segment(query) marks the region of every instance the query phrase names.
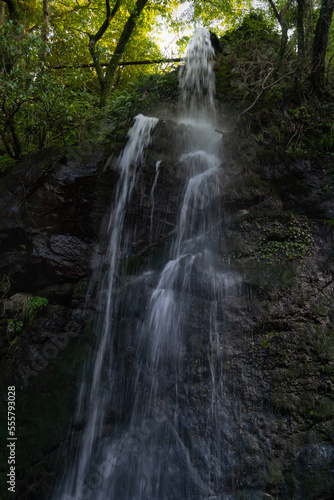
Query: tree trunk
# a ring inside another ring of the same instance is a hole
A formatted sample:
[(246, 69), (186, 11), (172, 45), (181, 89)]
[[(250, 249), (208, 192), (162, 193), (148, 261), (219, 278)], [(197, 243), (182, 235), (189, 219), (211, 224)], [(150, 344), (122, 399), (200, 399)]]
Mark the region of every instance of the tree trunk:
[(19, 20), (19, 13), (16, 0), (3, 0), (7, 5), (10, 19), (14, 21), (14, 22), (18, 22)]
[(5, 3), (2, 1), (0, 1), (0, 26), (3, 25), (5, 18)]
[(305, 41), (304, 22), (305, 4), (305, 0), (297, 0), (297, 36), (298, 58), (297, 68), (296, 81), (297, 84), (301, 76), (303, 71), (305, 59)]
[(279, 50), (276, 61), (275, 69), (273, 75), (275, 79), (277, 79), (279, 70), (283, 62), (284, 56), (285, 54), (288, 41), (288, 25), (284, 18), (282, 17), (280, 22), (282, 31), (281, 36), (281, 41)]
[(42, 39), (44, 43), (44, 46), (42, 50), (42, 54), (41, 57), (43, 64), (45, 64), (47, 53), (47, 44), (49, 40), (49, 28), (50, 30), (49, 24), (50, 20), (49, 5), (49, 0), (43, 0), (43, 16), (42, 35)]
[(276, 80), (278, 77), (278, 73), (283, 61), (288, 41), (288, 34), (287, 36), (288, 28), (288, 23), (284, 17), (286, 12), (290, 6), (291, 0), (287, 0), (287, 1), (283, 8), (282, 8), (279, 13), (273, 0), (268, 0), (268, 1), (272, 8), (275, 16), (278, 21), (280, 25), (282, 30), (280, 48), (277, 57), (275, 68), (273, 75)]
[(96, 51), (96, 44), (102, 37), (108, 28), (111, 21), (117, 13), (120, 7), (120, 0), (117, 0), (114, 7), (112, 12), (110, 6), (110, 1), (106, 0), (106, 18), (102, 25), (98, 31), (95, 35), (89, 35), (90, 40), (89, 43), (89, 50), (93, 60), (94, 65), (97, 75), (100, 87), (101, 93), (104, 83), (104, 77), (102, 69), (100, 62), (99, 55)]
[(135, 10), (131, 14), (128, 19), (124, 27), (121, 35), (112, 57), (106, 71), (104, 78), (103, 86), (101, 92), (100, 106), (103, 107), (106, 105), (109, 99), (116, 72), (118, 66), (127, 44), (136, 25), (137, 20), (149, 0), (137, 0)]
[(5, 133), (0, 126), (0, 136), (4, 145), (8, 155), (12, 158), (14, 158), (14, 154), (11, 149), (9, 142)]
[(329, 32), (334, 10), (334, 0), (322, 0), (322, 4), (320, 10), (319, 18), (317, 23), (314, 37), (312, 59), (312, 68), (310, 78), (312, 87), (316, 91), (320, 91), (324, 90), (325, 84), (325, 60), (327, 48), (329, 40)]
[(313, 0), (304, 0), (304, 34), (305, 56), (307, 60), (310, 57), (312, 49), (312, 40), (314, 32), (314, 5)]

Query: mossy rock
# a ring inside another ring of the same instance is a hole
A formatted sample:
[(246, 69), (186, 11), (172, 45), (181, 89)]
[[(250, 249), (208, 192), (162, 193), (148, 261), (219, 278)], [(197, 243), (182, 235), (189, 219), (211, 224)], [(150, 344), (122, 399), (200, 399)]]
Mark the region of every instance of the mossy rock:
[(327, 443), (305, 445), (301, 450), (297, 456), (295, 461), (289, 473), (286, 477), (285, 486), (282, 497), (285, 500), (292, 498), (298, 500), (311, 499), (309, 500), (328, 499), (332, 498), (332, 494), (334, 489), (334, 446)]
[[(277, 290), (281, 290), (288, 287), (292, 287), (296, 282), (298, 274), (298, 267), (295, 263), (283, 264), (277, 264), (262, 262), (248, 262), (242, 264), (239, 269), (241, 271), (245, 281), (250, 284), (260, 287), (269, 291)], [(237, 270), (238, 266), (236, 266)]]

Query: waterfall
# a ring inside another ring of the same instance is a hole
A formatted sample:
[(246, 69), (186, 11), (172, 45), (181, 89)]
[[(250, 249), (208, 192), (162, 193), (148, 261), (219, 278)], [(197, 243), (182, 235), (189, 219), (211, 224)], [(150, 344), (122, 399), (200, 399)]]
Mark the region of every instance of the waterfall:
[[(85, 498), (85, 491), (87, 487), (85, 480), (90, 473), (91, 462), (94, 445), (101, 435), (105, 409), (108, 399), (103, 380), (104, 374), (103, 367), (106, 362), (111, 364), (111, 340), (112, 320), (114, 309), (114, 283), (117, 267), (119, 263), (120, 245), (127, 203), (129, 202), (135, 184), (137, 168), (143, 157), (143, 153), (150, 141), (152, 131), (158, 122), (157, 118), (146, 117), (142, 115), (137, 115), (133, 126), (128, 133), (128, 142), (118, 162), (120, 176), (116, 191), (114, 208), (111, 212), (107, 228), (107, 250), (105, 259), (101, 263), (94, 281), (100, 281), (98, 297), (100, 309), (104, 311), (97, 327), (100, 331), (99, 344), (94, 362), (91, 383), (87, 384), (85, 378), (90, 376), (91, 370), (90, 363), (85, 371), (84, 378), (79, 397), (79, 406), (76, 417), (84, 417), (87, 423), (84, 432), (80, 453), (64, 481), (65, 485), (65, 492), (60, 497), (65, 500), (70, 498), (81, 499)], [(107, 273), (104, 265), (107, 264)]]
[[(98, 296), (101, 318), (96, 327), (101, 333), (92, 368), (88, 366), (85, 372), (80, 398), (78, 415), (86, 422), (78, 452), (68, 467), (63, 480), (54, 493), (54, 500), (203, 500), (215, 494), (228, 467), (226, 460), (227, 451), (223, 451), (222, 427), (228, 425), (224, 410), (223, 394), (221, 326), (221, 305), (236, 286), (238, 279), (222, 266), (218, 252), (222, 236), (220, 199), (223, 182), (219, 145), (221, 136), (215, 132), (214, 79), (212, 63), (213, 52), (208, 31), (199, 28), (190, 41), (187, 50), (187, 62), (180, 76), (180, 120), (188, 134), (187, 149), (181, 154), (177, 166), (187, 180), (184, 189), (176, 228), (168, 257), (160, 270), (149, 269), (132, 279), (120, 295), (115, 292), (125, 214), (136, 180), (136, 175), (157, 120), (139, 115), (129, 133), (128, 143), (119, 161), (120, 177), (107, 232), (109, 242), (105, 258), (99, 265), (100, 292)], [(209, 374), (208, 380), (203, 387), (203, 403), (199, 401), (197, 414), (191, 420), (187, 401), (195, 392), (191, 384), (201, 371), (200, 361), (197, 357), (198, 348), (191, 344), (195, 334), (189, 326), (191, 317), (196, 319), (195, 327), (203, 330), (203, 343), (207, 343), (205, 358)], [(151, 239), (155, 191), (161, 163), (157, 163), (151, 195), (150, 235)], [(120, 413), (112, 425), (108, 424), (111, 401)], [(187, 437), (197, 421), (196, 442), (189, 443)], [(140, 303), (141, 316), (131, 314), (134, 302)]]
[(161, 160), (160, 160), (156, 162), (155, 173), (154, 181), (151, 189), (150, 196), (151, 209), (150, 224), (150, 244), (152, 240), (153, 224), (153, 220), (155, 204), (154, 193), (155, 195), (155, 190), (157, 183), (159, 175), (159, 171), (161, 163)]
[(180, 104), (182, 115), (193, 118), (201, 118), (199, 119), (214, 117), (215, 113), (214, 95), (215, 91), (215, 77), (213, 69), (213, 62), (214, 50), (211, 44), (209, 32), (203, 28), (198, 28), (189, 42), (186, 51), (187, 64), (182, 68), (180, 76)]

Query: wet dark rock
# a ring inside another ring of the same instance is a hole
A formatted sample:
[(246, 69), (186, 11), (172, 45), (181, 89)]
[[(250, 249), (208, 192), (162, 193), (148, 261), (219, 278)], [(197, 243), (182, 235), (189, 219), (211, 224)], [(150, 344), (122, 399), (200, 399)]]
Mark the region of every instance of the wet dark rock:
[(303, 214), (313, 218), (332, 219), (334, 216), (334, 210), (332, 201), (334, 188), (333, 179), (331, 172), (331, 165), (329, 162), (319, 163), (315, 160), (307, 161), (295, 161), (273, 165), (268, 165), (263, 168), (264, 174), (263, 178), (274, 184), (277, 192), (281, 198), (284, 210), (291, 210), (298, 214)]
[[(182, 471), (181, 479), (175, 482), (175, 499), (181, 499), (182, 481), (192, 469), (188, 485), (194, 500), (245, 500), (329, 498), (333, 487), (333, 444), (334, 422), (333, 388), (334, 341), (333, 218), (331, 162), (287, 160), (277, 165), (267, 164), (253, 170), (236, 162), (230, 165), (223, 198), (215, 201), (215, 209), (223, 214), (217, 233), (220, 262), (215, 264), (239, 278), (233, 286), (215, 276), (214, 287), (210, 276), (203, 273), (203, 261), (196, 262), (190, 290), (182, 298), (190, 316), (180, 343), (185, 369), (178, 396), (181, 426), (171, 438), (174, 467), (166, 478), (171, 481)], [(51, 485), (67, 453), (66, 444), (73, 432), (75, 442), (82, 430), (82, 422), (66, 433), (75, 408), (78, 374), (96, 339), (94, 319), (97, 313), (93, 290), (89, 290), (88, 309), (84, 309), (90, 275), (107, 244), (104, 240), (92, 254), (106, 223), (117, 177), (115, 149), (50, 149), (17, 166), (9, 175), (0, 179), (0, 293), (1, 299), (0, 340), (2, 394), (10, 382), (19, 390), (20, 428), (19, 486), (21, 498), (48, 498)], [(179, 198), (185, 183), (177, 164), (179, 146), (169, 147), (179, 137), (186, 141), (186, 128), (161, 121), (143, 164), (139, 170), (131, 204), (128, 208), (120, 274), (117, 278), (117, 299), (131, 315), (117, 317), (117, 333), (113, 347), (120, 356), (125, 374), (133, 375), (135, 355), (134, 336), (147, 304), (145, 295), (155, 284), (158, 272), (166, 261), (179, 211)], [(50, 303), (31, 324), (24, 314), (24, 303), (31, 294), (46, 297)], [(116, 421), (126, 421), (132, 402), (120, 409), (116, 396), (108, 410), (105, 435), (109, 436)], [(25, 322), (24, 332), (7, 339), (8, 319)], [(216, 343), (210, 343), (210, 312), (213, 299), (216, 303)], [(222, 399), (218, 401), (211, 384), (213, 375), (221, 381)], [(154, 193), (154, 212), (151, 195), (158, 160), (162, 162)], [(170, 392), (170, 382), (166, 378), (161, 387), (162, 401)], [(177, 282), (177, 294), (183, 285)]]
[(83, 277), (87, 271), (91, 251), (89, 245), (74, 236), (64, 235), (52, 235), (49, 237), (42, 233), (32, 238), (33, 247), (32, 256), (41, 261), (42, 260), (54, 270), (56, 275), (77, 279)]
[[(111, 194), (118, 174), (113, 171), (103, 172), (104, 166), (110, 152), (105, 150), (93, 151), (88, 147), (75, 148), (51, 149), (42, 152), (20, 164), (0, 180), (0, 189), (5, 194), (0, 200), (0, 246), (1, 250), (0, 267), (4, 276), (11, 275), (11, 291), (33, 291), (51, 285), (56, 281), (63, 281), (67, 278), (78, 279), (86, 274), (91, 256), (91, 245), (97, 236), (101, 219), (110, 203)], [(100, 191), (103, 182), (103, 192)]]
[(219, 39), (215, 33), (211, 31), (210, 32), (210, 38), (211, 44), (214, 49), (215, 53), (220, 53), (222, 49), (221, 48)]
[(44, 290), (37, 291), (37, 295), (47, 298), (49, 302), (55, 304), (64, 305), (68, 304), (71, 299), (72, 299), (74, 286), (73, 283), (66, 283), (62, 284), (57, 284), (51, 285), (43, 289)]
[(334, 448), (333, 444), (325, 443), (323, 444), (310, 444), (301, 449), (296, 458), (289, 473), (283, 492), (282, 498), (287, 499), (293, 496), (298, 500), (309, 498), (322, 498), (327, 499), (331, 498), (334, 488)]

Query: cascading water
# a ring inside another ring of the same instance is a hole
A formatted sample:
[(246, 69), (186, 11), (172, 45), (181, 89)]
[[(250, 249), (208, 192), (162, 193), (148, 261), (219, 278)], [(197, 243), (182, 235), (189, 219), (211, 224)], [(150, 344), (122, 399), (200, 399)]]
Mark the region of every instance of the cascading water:
[[(236, 284), (235, 276), (222, 268), (218, 254), (221, 231), (221, 214), (217, 204), (222, 189), (222, 167), (218, 154), (220, 137), (209, 122), (214, 118), (214, 77), (212, 65), (213, 50), (207, 30), (199, 29), (195, 33), (187, 48), (187, 63), (180, 77), (181, 122), (187, 129), (187, 149), (179, 158), (178, 167), (187, 179), (173, 242), (170, 248), (168, 260), (160, 271), (149, 270), (131, 280), (118, 295), (116, 285), (124, 217), (136, 179), (136, 174), (157, 119), (138, 116), (129, 134), (129, 141), (119, 162), (120, 178), (108, 228), (108, 248), (106, 257), (99, 266), (98, 280), (101, 284), (99, 296), (101, 318), (97, 327), (101, 333), (93, 367), (87, 367), (83, 378), (91, 377), (91, 383), (83, 382), (77, 418), (86, 422), (78, 452), (54, 495), (56, 500), (201, 500), (214, 494), (228, 468), (223, 447), (223, 426), (227, 425), (224, 413), (221, 341), (221, 304)], [(189, 328), (190, 318), (195, 318), (205, 337), (209, 384), (205, 385), (197, 415), (190, 422), (187, 400), (192, 398), (192, 383), (200, 371), (197, 348), (191, 344), (194, 333)], [(157, 162), (150, 198), (154, 211), (154, 194), (160, 166)], [(110, 401), (119, 410), (117, 418), (110, 425)], [(198, 426), (196, 442), (188, 443), (192, 425)], [(131, 313), (135, 301), (140, 302), (141, 315)], [(150, 221), (150, 239), (152, 231), (152, 211)]]
[(154, 181), (151, 189), (150, 196), (151, 208), (150, 227), (150, 243), (152, 239), (153, 225), (154, 208), (155, 204), (154, 199), (155, 190), (159, 174), (159, 169), (161, 164), (161, 160), (160, 160), (156, 162), (156, 166), (155, 169), (156, 169)]

